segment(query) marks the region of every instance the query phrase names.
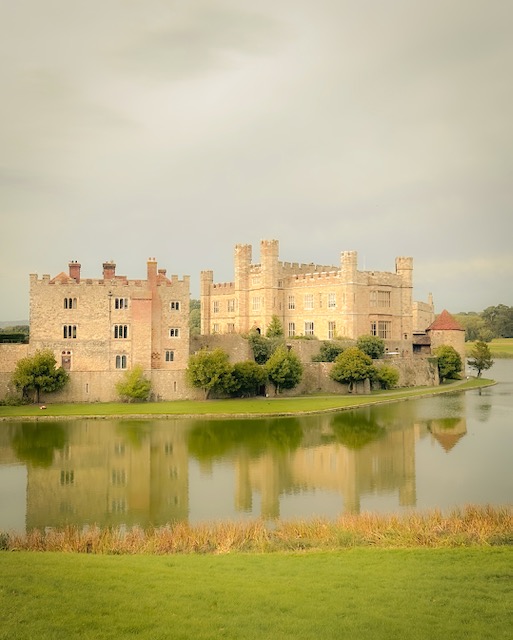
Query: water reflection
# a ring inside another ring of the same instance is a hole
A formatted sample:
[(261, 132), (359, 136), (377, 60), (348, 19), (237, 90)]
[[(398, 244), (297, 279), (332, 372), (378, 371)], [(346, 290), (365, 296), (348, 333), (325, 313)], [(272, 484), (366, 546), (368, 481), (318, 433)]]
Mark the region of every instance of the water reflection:
[[(511, 490), (511, 480), (504, 456), (505, 447), (511, 444), (511, 431), (502, 424), (506, 415), (511, 426), (511, 411), (502, 414), (504, 391), (497, 385), (497, 394), (488, 391), (486, 396), (471, 392), (303, 418), (280, 418), (237, 420), (82, 420), (70, 422), (0, 423), (0, 529), (12, 520), (8, 516), (14, 496), (18, 496), (20, 488), (15, 483), (25, 482), (26, 504), (22, 528), (88, 524), (156, 526), (179, 520), (198, 521), (215, 518), (265, 518), (322, 516), (335, 517), (345, 512), (355, 513), (367, 508), (389, 510), (432, 507), (443, 503), (452, 492), (466, 503), (476, 501), (476, 485), (471, 481), (461, 482), (466, 475), (463, 464), (491, 479), (496, 500), (486, 495), (485, 502), (504, 502), (499, 493)], [(23, 466), (27, 473), (14, 475), (8, 470)], [(498, 452), (483, 459), (483, 452), (493, 450)]]

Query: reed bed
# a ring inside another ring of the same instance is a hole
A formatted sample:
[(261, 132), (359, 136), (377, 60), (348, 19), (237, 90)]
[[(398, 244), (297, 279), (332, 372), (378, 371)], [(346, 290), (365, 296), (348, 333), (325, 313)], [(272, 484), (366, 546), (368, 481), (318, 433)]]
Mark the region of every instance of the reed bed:
[(198, 554), (265, 553), (281, 551), (334, 550), (356, 547), (401, 548), (447, 548), (477, 546), (513, 545), (513, 511), (510, 507), (468, 506), (445, 515), (437, 510), (423, 514), (413, 513), (406, 515), (383, 515), (367, 513), (356, 515), (345, 515), (334, 522), (322, 519), (277, 522), (271, 525), (263, 521), (211, 523), (192, 525), (182, 522), (161, 527), (145, 529), (137, 526), (129, 529), (92, 527), (82, 528), (71, 526), (60, 529), (34, 530), (23, 534), (0, 532), (0, 549), (7, 551), (45, 551), (102, 554)]

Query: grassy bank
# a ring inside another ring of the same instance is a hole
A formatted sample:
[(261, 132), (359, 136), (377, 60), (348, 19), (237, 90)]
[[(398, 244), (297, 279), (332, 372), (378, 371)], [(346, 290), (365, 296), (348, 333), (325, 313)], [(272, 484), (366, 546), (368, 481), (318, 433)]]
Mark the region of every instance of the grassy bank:
[(241, 415), (284, 415), (330, 411), (383, 402), (393, 401), (454, 391), (463, 391), (492, 384), (493, 380), (470, 378), (469, 380), (457, 381), (434, 387), (423, 387), (375, 392), (369, 395), (315, 395), (296, 397), (278, 397), (195, 401), (191, 400), (147, 403), (94, 403), (48, 404), (43, 412), (38, 405), (0, 406), (0, 418), (30, 417), (35, 418), (84, 416), (89, 417), (136, 416), (173, 416), (196, 415), (214, 416)]
[(110, 640), (133, 637), (143, 640), (211, 640), (219, 638), (238, 640), (312, 640), (320, 638), (356, 638), (360, 640), (392, 638), (407, 640), (462, 638), (477, 640), (510, 638), (513, 626), (512, 585), (513, 547), (477, 548), (463, 549), (409, 550), (355, 549), (333, 552), (258, 554), (251, 555), (107, 556), (62, 553), (0, 552), (0, 605), (2, 612), (0, 640), (56, 640)]
[(457, 547), (479, 545), (496, 546), (513, 545), (513, 510), (508, 508), (469, 506), (445, 515), (438, 510), (426, 514), (412, 513), (403, 516), (371, 514), (346, 515), (335, 521), (316, 519), (300, 521), (278, 521), (270, 528), (264, 521), (241, 522), (225, 522), (193, 525), (183, 522), (147, 530), (137, 527), (124, 531), (113, 528), (86, 528), (68, 527), (61, 530), (35, 530), (26, 534), (0, 533), (0, 549), (11, 551), (39, 551), (108, 554), (216, 554), (238, 552), (267, 553), (285, 551), (324, 550), (338, 550), (342, 548), (367, 547), (393, 548), (402, 547)]
[[(513, 358), (513, 338), (498, 338), (491, 341), (488, 346), (489, 346), (492, 358)], [(470, 357), (474, 342), (467, 342), (465, 346), (467, 356)]]

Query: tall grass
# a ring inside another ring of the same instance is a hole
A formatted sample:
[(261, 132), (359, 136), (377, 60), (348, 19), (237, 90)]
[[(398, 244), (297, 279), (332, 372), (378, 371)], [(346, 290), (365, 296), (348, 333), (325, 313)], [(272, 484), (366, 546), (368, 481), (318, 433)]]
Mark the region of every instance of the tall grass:
[(482, 545), (488, 546), (513, 545), (513, 511), (510, 507), (468, 506), (445, 515), (437, 510), (425, 514), (413, 513), (402, 516), (365, 513), (360, 515), (346, 515), (335, 521), (321, 519), (277, 522), (271, 527), (262, 521), (209, 523), (194, 525), (182, 522), (157, 528), (143, 529), (137, 526), (130, 529), (89, 527), (81, 529), (69, 526), (63, 529), (35, 530), (22, 534), (3, 532), (0, 536), (0, 549), (12, 551), (51, 551), (102, 554), (223, 554), (235, 552), (260, 552), (323, 550), (334, 550), (351, 547), (403, 548), (427, 547), (434, 548)]

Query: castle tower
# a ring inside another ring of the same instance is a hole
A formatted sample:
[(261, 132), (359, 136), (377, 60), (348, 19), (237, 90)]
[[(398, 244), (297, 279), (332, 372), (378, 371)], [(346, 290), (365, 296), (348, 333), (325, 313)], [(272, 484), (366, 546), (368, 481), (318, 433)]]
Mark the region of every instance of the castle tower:
[(213, 283), (213, 270), (203, 270), (200, 274), (200, 293), (201, 315), (201, 334), (206, 335), (210, 333), (211, 319), (211, 315), (212, 311), (211, 306), (211, 290)]
[(236, 331), (241, 333), (246, 332), (250, 329), (249, 312), (249, 293), (250, 273), (252, 257), (252, 246), (249, 244), (236, 244), (234, 255), (235, 279), (235, 293), (238, 305), (238, 323), (236, 327)]
[(342, 296), (345, 303), (344, 325), (343, 330), (345, 335), (349, 338), (354, 338), (358, 337), (357, 298), (357, 251), (344, 251), (341, 255), (341, 278)]
[(406, 343), (411, 344), (413, 331), (413, 258), (409, 257), (396, 257), (396, 274), (401, 277), (400, 306), (401, 332), (400, 337), (404, 345), (403, 351), (407, 351)]
[(272, 315), (276, 313), (278, 309), (278, 302), (277, 298), (278, 290), (278, 268), (279, 242), (276, 240), (262, 240), (260, 246), (262, 277), (261, 285), (262, 287), (262, 329), (264, 332), (272, 320)]

